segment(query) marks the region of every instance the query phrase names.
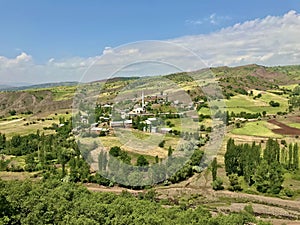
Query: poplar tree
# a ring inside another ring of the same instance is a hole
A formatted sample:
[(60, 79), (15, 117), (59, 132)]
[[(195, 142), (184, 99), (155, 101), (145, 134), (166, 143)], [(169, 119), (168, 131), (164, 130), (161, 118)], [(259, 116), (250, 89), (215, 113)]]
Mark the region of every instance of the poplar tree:
[(213, 181), (215, 181), (217, 177), (217, 160), (218, 159), (214, 158), (211, 164), (212, 177)]
[(299, 161), (298, 148), (298, 144), (296, 144), (298, 143), (294, 144), (293, 151), (293, 168), (296, 170), (300, 169), (299, 168)]
[(289, 144), (289, 156), (288, 165), (288, 169), (292, 169), (293, 161), (293, 145), (291, 144)]

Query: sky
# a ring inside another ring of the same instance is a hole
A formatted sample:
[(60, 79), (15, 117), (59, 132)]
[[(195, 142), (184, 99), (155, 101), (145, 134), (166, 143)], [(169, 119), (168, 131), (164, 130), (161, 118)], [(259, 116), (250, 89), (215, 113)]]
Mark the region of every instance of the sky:
[[(266, 0), (262, 1), (220, 0), (161, 1), (131, 0), (124, 1), (70, 0), (53, 1), (49, 0), (0, 0), (0, 84), (19, 83), (37, 83), (81, 80), (87, 70), (92, 65), (97, 65), (88, 79), (100, 79), (121, 68), (138, 60), (147, 60), (158, 61), (165, 54), (164, 62), (174, 68), (179, 64), (181, 69), (193, 70), (203, 66), (234, 66), (255, 63), (268, 66), (273, 65), (279, 65), (300, 64), (300, 0)], [(191, 66), (188, 62), (191, 57), (186, 49), (188, 49), (201, 58), (201, 63)], [(133, 65), (132, 70), (141, 71), (143, 67), (154, 68), (144, 63), (138, 67)], [(153, 40), (153, 42), (142, 42), (145, 40)], [(156, 74), (158, 68), (152, 71)], [(168, 69), (161, 70), (168, 73)]]

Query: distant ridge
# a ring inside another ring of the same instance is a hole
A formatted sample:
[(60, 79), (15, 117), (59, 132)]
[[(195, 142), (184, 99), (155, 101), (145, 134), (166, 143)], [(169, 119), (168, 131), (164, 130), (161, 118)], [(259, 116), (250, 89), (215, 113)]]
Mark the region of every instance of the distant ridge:
[(47, 83), (31, 85), (26, 86), (14, 87), (7, 85), (0, 85), (0, 91), (18, 91), (31, 89), (48, 88), (62, 86), (73, 86), (78, 84), (80, 82), (70, 81), (72, 82), (67, 82)]
[[(62, 86), (74, 86), (79, 84), (81, 82), (72, 81), (68, 81), (66, 82), (57, 82), (47, 83), (28, 85), (16, 86), (5, 84), (0, 84), (0, 91), (19, 91), (31, 89), (35, 89), (48, 88)], [(93, 81), (89, 83), (107, 82), (111, 82), (122, 81), (138, 79), (140, 78), (136, 76), (137, 77), (117, 77), (99, 80)]]

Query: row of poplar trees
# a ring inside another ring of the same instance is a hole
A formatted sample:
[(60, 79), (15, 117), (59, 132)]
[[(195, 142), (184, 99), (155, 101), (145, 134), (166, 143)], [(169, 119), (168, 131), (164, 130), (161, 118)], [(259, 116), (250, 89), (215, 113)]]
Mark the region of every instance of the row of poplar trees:
[(278, 194), (282, 188), (284, 169), (295, 171), (299, 169), (299, 165), (298, 144), (291, 144), (280, 149), (280, 145), (277, 140), (271, 139), (269, 138), (263, 151), (261, 144), (252, 143), (252, 145), (248, 144), (235, 144), (234, 139), (229, 139), (227, 143), (227, 149), (225, 155), (225, 167), (227, 175), (237, 174), (239, 176), (243, 176), (245, 181), (249, 186), (256, 185), (256, 189), (260, 192)]

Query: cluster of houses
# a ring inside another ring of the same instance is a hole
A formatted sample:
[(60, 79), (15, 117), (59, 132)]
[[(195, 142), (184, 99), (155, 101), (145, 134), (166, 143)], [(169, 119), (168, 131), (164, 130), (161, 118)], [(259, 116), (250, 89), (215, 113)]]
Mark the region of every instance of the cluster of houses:
[[(185, 104), (181, 103), (178, 99), (171, 102), (168, 101), (168, 94), (162, 95), (164, 94), (153, 96), (149, 96), (145, 97), (143, 91), (141, 98), (134, 106), (131, 110), (121, 110), (116, 113), (120, 114), (119, 119), (115, 120), (111, 114), (107, 117), (101, 116), (98, 122), (91, 124), (89, 130), (94, 133), (99, 133), (103, 132), (108, 133), (112, 132), (116, 128), (133, 128), (133, 118), (138, 116), (142, 117), (147, 118), (139, 123), (144, 123), (143, 130), (144, 132), (155, 133), (166, 133), (170, 132), (173, 128), (166, 127), (162, 127), (162, 126), (158, 118), (155, 117), (155, 114), (147, 112), (146, 107), (149, 104), (160, 104), (160, 105), (168, 103), (172, 105), (177, 107), (181, 107), (186, 110), (190, 110), (195, 109), (194, 103)], [(81, 123), (88, 124), (88, 120), (87, 116), (81, 116)], [(112, 108), (115, 107), (111, 104), (106, 104), (101, 107), (109, 108), (108, 107)], [(179, 117), (184, 115), (184, 112), (178, 112)], [(167, 113), (159, 113), (162, 114), (169, 114)]]

